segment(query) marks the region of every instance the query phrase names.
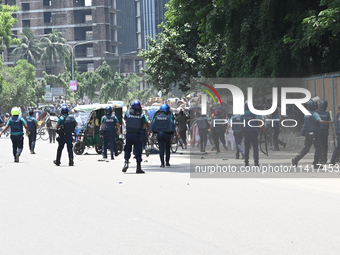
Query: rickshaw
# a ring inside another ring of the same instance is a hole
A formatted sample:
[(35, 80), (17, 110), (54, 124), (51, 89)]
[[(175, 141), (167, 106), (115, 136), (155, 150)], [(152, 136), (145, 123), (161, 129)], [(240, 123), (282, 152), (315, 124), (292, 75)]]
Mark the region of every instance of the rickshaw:
[[(102, 154), (102, 141), (99, 129), (100, 125), (101, 118), (105, 115), (104, 110), (107, 104), (98, 104), (92, 106), (93, 108), (90, 113), (86, 124), (85, 129), (81, 130), (77, 137), (77, 140), (75, 144), (73, 149), (75, 154), (80, 155), (84, 153), (85, 147), (92, 148), (94, 147), (96, 152), (99, 154)], [(117, 134), (116, 135), (115, 155), (118, 156), (123, 150), (124, 143), (122, 138)], [(122, 108), (116, 105), (110, 105), (114, 110), (115, 115), (118, 119), (122, 127)]]

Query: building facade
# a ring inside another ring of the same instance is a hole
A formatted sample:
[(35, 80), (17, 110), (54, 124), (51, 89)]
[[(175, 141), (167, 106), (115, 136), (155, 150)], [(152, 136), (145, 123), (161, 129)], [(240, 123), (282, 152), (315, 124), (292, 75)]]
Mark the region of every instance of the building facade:
[[(15, 5), (19, 6), (19, 11), (13, 14), (18, 21), (16, 25), (12, 29), (14, 36), (19, 36), (19, 32), (25, 27), (29, 27), (39, 39), (45, 35), (50, 33), (52, 29), (56, 29), (62, 32), (69, 46), (70, 50), (72, 49), (75, 55), (75, 59), (78, 65), (78, 70), (82, 72), (95, 70), (103, 61), (103, 52), (115, 50), (118, 44), (116, 16), (117, 12), (116, 5), (116, 0), (38, 0), (3, 0), (4, 4)], [(13, 59), (10, 55), (14, 47), (7, 50), (4, 54), (4, 64), (13, 64)], [(39, 67), (37, 71), (39, 74)]]

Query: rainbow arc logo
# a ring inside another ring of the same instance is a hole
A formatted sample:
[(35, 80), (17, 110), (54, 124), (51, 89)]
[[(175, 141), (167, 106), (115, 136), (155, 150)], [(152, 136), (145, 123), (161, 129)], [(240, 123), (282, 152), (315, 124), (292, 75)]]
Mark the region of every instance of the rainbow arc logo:
[[(211, 86), (207, 84), (201, 82), (197, 82), (197, 83), (202, 85), (208, 88), (212, 91), (213, 91), (215, 95), (216, 95), (219, 100), (221, 106), (222, 106), (222, 102), (220, 97), (216, 90)], [(215, 104), (216, 106), (217, 104), (217, 103), (214, 97), (211, 92), (206, 89), (202, 88), (198, 88), (200, 89), (208, 94), (213, 100)]]

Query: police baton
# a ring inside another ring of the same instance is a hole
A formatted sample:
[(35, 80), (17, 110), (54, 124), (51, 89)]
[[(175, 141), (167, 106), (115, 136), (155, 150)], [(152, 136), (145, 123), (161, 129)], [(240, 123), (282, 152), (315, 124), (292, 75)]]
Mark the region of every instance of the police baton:
[[(334, 130), (333, 126), (332, 126), (333, 140), (333, 145), (335, 149), (336, 147), (336, 142)], [(329, 112), (330, 114), (331, 121), (333, 121), (332, 115), (332, 111)]]

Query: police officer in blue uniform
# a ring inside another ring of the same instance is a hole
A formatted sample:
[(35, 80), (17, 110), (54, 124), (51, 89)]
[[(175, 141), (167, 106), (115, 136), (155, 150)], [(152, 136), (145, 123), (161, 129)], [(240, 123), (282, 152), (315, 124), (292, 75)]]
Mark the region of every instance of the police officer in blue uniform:
[(228, 125), (226, 133), (227, 133), (228, 136), (229, 130), (231, 128), (232, 128), (236, 146), (236, 159), (239, 159), (241, 153), (243, 160), (244, 158), (244, 151), (242, 147), (242, 143), (243, 135), (241, 127), (241, 119), (241, 115), (237, 114), (232, 117), (231, 120)]
[(116, 127), (117, 129), (118, 136), (120, 133), (120, 124), (118, 118), (114, 115), (112, 115), (112, 107), (110, 106), (106, 106), (104, 112), (105, 110), (105, 115), (102, 117), (101, 122), (100, 131), (102, 132), (103, 138), (103, 158), (107, 160), (107, 151), (108, 143), (110, 143), (111, 160), (114, 160), (115, 145)]
[[(333, 126), (329, 124), (320, 124), (320, 129), (318, 133), (316, 134), (320, 137), (321, 145), (321, 152), (320, 163), (322, 164), (327, 164), (328, 144), (329, 128), (331, 128), (333, 133), (334, 133), (333, 128)], [(331, 121), (331, 117), (329, 112), (326, 111), (326, 110), (328, 106), (328, 102), (326, 100), (322, 100), (319, 102), (319, 106), (318, 113), (321, 119), (325, 121)]]
[(205, 150), (208, 138), (207, 136), (208, 134), (208, 130), (210, 127), (209, 120), (205, 115), (199, 116), (198, 114), (198, 118), (195, 121), (199, 130), (200, 142), (200, 150), (201, 152), (205, 152)]
[(223, 118), (221, 116), (221, 111), (219, 110), (215, 110), (213, 119), (211, 121), (211, 127), (214, 144), (217, 152), (216, 151), (217, 154), (220, 153), (219, 142), (220, 140), (225, 150), (228, 150), (227, 145), (226, 147), (225, 134), (226, 131), (225, 124), (222, 123), (224, 122), (215, 121), (218, 120), (223, 120)]
[(330, 163), (332, 165), (334, 165), (340, 153), (340, 105), (339, 103), (338, 108), (339, 112), (337, 113), (336, 118), (336, 129), (337, 141), (337, 145), (333, 153)]
[(317, 164), (319, 164), (319, 160), (321, 155), (321, 140), (318, 134), (320, 129), (320, 124), (328, 124), (333, 122), (331, 121), (325, 121), (321, 119), (319, 115), (316, 111), (318, 108), (318, 104), (312, 100), (307, 101), (307, 107), (311, 115), (305, 115), (304, 119), (304, 123), (301, 134), (305, 137), (305, 142), (304, 147), (292, 160), (292, 165), (297, 166), (299, 160), (303, 158), (309, 151), (312, 145), (314, 145), (315, 149), (314, 159), (313, 164), (314, 168), (318, 168)]
[[(161, 167), (170, 166), (170, 157), (171, 137), (175, 131), (175, 126), (169, 106), (167, 104), (163, 104), (160, 108), (161, 113), (159, 115), (155, 116), (154, 120), (151, 124), (150, 127), (150, 131), (158, 133), (157, 137), (158, 141), (159, 149), (159, 153), (161, 164), (160, 168)], [(164, 162), (164, 150), (166, 155)]]
[(259, 117), (251, 112), (248, 107), (248, 103), (246, 101), (245, 106), (245, 110), (244, 115), (241, 116), (241, 121), (239, 121), (245, 125), (241, 124), (241, 128), (243, 133), (244, 133), (245, 155), (245, 166), (249, 166), (249, 156), (250, 146), (252, 146), (253, 150), (254, 164), (255, 166), (259, 166), (259, 158), (258, 137), (258, 132), (259, 130), (258, 123), (255, 123), (255, 121), (249, 122), (251, 120), (259, 119)]
[(24, 138), (23, 133), (23, 128), (24, 126), (26, 130), (28, 135), (30, 135), (30, 132), (26, 123), (24, 119), (19, 117), (20, 113), (19, 109), (17, 108), (13, 108), (11, 112), (12, 116), (7, 122), (6, 127), (1, 131), (0, 136), (10, 127), (11, 129), (10, 137), (12, 142), (14, 161), (15, 162), (19, 163), (19, 158), (22, 152), (23, 148), (23, 142)]
[(58, 119), (57, 126), (57, 132), (59, 135), (58, 139), (57, 137), (58, 145), (56, 161), (55, 159), (53, 162), (55, 165), (59, 166), (61, 162), (60, 160), (61, 160), (62, 151), (66, 143), (67, 147), (69, 160), (69, 166), (73, 166), (74, 165), (73, 148), (73, 139), (72, 134), (75, 133), (75, 128), (78, 124), (75, 119), (73, 115), (68, 115), (69, 110), (67, 106), (62, 106), (61, 111), (62, 116)]
[(142, 145), (141, 140), (143, 139), (144, 131), (142, 133), (143, 127), (147, 128), (147, 123), (148, 121), (145, 115), (143, 114), (140, 101), (136, 100), (132, 102), (131, 108), (125, 113), (124, 118), (126, 122), (126, 142), (124, 148), (124, 152), (125, 163), (122, 172), (126, 172), (129, 166), (129, 160), (131, 156), (132, 146), (134, 146), (137, 165), (136, 173), (145, 173), (141, 168), (142, 154)]
[(33, 116), (34, 113), (33, 110), (31, 110), (29, 111), (29, 115), (26, 119), (27, 125), (29, 129), (30, 133), (29, 137), (28, 135), (29, 141), (29, 147), (31, 154), (35, 154), (34, 149), (35, 149), (36, 135), (37, 128), (38, 124), (36, 119)]

